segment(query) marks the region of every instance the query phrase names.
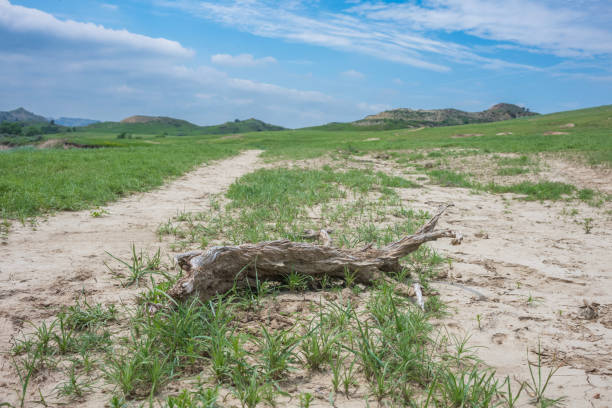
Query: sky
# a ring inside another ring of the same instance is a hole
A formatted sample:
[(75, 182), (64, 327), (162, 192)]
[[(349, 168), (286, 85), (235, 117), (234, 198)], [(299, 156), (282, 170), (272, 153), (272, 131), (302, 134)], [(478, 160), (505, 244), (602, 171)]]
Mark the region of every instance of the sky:
[(544, 113), (612, 104), (612, 2), (608, 0), (427, 0), (417, 1), (227, 0), (213, 1), (187, 0), (0, 0), (0, 111), (22, 107), (48, 117), (75, 117), (117, 121), (135, 114), (178, 117), (203, 126), (252, 117), (290, 128), (353, 120), (392, 108), (430, 109), (451, 107), (469, 111), (481, 111), (499, 102), (513, 103)]

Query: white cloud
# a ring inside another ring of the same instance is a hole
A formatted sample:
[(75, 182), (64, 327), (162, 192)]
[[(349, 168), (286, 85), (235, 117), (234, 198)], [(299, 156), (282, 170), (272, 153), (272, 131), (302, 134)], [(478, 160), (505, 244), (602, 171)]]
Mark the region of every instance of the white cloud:
[(257, 59), (253, 55), (249, 54), (240, 54), (235, 56), (228, 54), (218, 54), (211, 56), (211, 62), (216, 64), (221, 65), (236, 67), (251, 67), (275, 63), (277, 62), (275, 58), (269, 56)]
[(406, 33), (394, 26), (373, 25), (345, 14), (327, 14), (315, 17), (310, 17), (296, 12), (295, 7), (286, 7), (284, 3), (280, 3), (269, 0), (227, 1), (212, 2), (189, 0), (172, 1), (158, 0), (158, 4), (168, 7), (181, 9), (205, 19), (216, 21), (262, 37), (276, 38), (346, 51), (356, 52), (399, 63), (436, 71), (450, 71), (449, 67), (441, 63), (431, 62), (429, 58), (424, 57), (420, 52), (430, 52), (445, 56), (459, 52), (461, 47), (455, 44), (445, 43)]
[(184, 81), (192, 81), (208, 87), (213, 86), (217, 88), (223, 88), (244, 93), (258, 94), (263, 96), (279, 98), (289, 101), (297, 102), (318, 103), (330, 103), (334, 101), (334, 98), (321, 92), (295, 89), (281, 86), (264, 82), (260, 82), (247, 79), (231, 77), (226, 73), (211, 67), (203, 66), (196, 68), (192, 68), (184, 66), (175, 66), (168, 74), (176, 77)]
[[(338, 12), (323, 12), (320, 8), (308, 7), (308, 2), (292, 1), (291, 6), (271, 0), (224, 0), (214, 1), (188, 0), (157, 0), (157, 4), (180, 9), (205, 19), (221, 23), (255, 35), (368, 55), (380, 59), (425, 69), (442, 72), (450, 70), (449, 62), (474, 65), (483, 68), (495, 70), (503, 69), (543, 71), (547, 68), (489, 57), (495, 47), (513, 47), (522, 52), (555, 54), (565, 58), (610, 54), (612, 50), (612, 31), (609, 27), (612, 10), (604, 1), (581, 4), (566, 2), (560, 4), (555, 0), (544, 0), (537, 2), (530, 0), (425, 0), (421, 2), (362, 2)], [(471, 44), (465, 41), (461, 44), (439, 38), (450, 38), (448, 32), (460, 32), (497, 42), (493, 45)]]
[(403, 81), (399, 78), (395, 78), (391, 81), (395, 84), (399, 86), (404, 85), (404, 81)]
[(101, 7), (111, 11), (117, 11), (119, 8), (119, 6), (114, 4), (107, 3), (103, 3), (102, 5), (101, 3)]
[(59, 20), (52, 15), (36, 9), (13, 5), (7, 0), (0, 0), (0, 27), (14, 33), (37, 33), (62, 39), (85, 43), (92, 43), (124, 49), (143, 51), (149, 53), (179, 57), (191, 57), (195, 52), (184, 47), (178, 42), (162, 38), (154, 38), (143, 35), (132, 33), (126, 30), (115, 30), (91, 23), (76, 22), (71, 20)]
[[(499, 41), (506, 41), (528, 47), (535, 47), (543, 51), (566, 57), (612, 53), (612, 31), (609, 24), (598, 26), (592, 23), (596, 17), (586, 12), (582, 6), (570, 7), (570, 3), (560, 4), (555, 1), (549, 3), (530, 0), (427, 0), (422, 3), (395, 3), (391, 4), (373, 3), (365, 3), (349, 9), (371, 20), (381, 22), (392, 22), (404, 25), (414, 30), (431, 30), (460, 31), (482, 38)], [(600, 12), (606, 12), (604, 7)], [(597, 9), (589, 12), (596, 13)]]
[(343, 76), (350, 79), (360, 80), (365, 78), (365, 75), (362, 73), (353, 69), (351, 69), (341, 73), (342, 75)]

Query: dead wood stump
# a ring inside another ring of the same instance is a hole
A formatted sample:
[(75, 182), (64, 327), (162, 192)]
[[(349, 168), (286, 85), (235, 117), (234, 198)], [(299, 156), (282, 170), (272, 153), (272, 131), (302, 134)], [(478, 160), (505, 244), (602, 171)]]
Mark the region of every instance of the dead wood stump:
[(346, 268), (356, 275), (356, 282), (367, 284), (379, 279), (386, 279), (387, 272), (397, 272), (401, 270), (399, 259), (415, 251), (424, 243), (445, 237), (452, 238), (452, 244), (459, 244), (462, 239), (461, 234), (450, 230), (433, 231), (441, 215), (451, 204), (447, 204), (440, 207), (435, 215), (413, 235), (408, 236), (379, 249), (373, 248), (371, 244), (361, 249), (344, 249), (333, 247), (328, 229), (316, 232), (306, 231), (305, 237), (318, 238), (321, 244), (315, 244), (285, 240), (280, 240), (234, 246), (214, 246), (205, 251), (193, 251), (176, 255), (177, 264), (187, 273), (167, 292), (176, 300), (181, 300), (191, 296), (197, 296), (202, 300), (208, 300), (217, 294), (224, 293), (231, 289), (254, 285), (256, 281), (283, 280), (291, 271), (316, 277), (325, 275), (343, 279)]

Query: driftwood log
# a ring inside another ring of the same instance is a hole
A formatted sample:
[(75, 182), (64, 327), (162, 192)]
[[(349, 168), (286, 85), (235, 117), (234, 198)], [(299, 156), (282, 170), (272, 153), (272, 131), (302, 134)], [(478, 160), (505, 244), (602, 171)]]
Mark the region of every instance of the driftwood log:
[(176, 255), (177, 264), (187, 273), (167, 292), (178, 301), (193, 295), (203, 300), (207, 300), (220, 293), (224, 293), (231, 289), (254, 285), (256, 281), (283, 280), (291, 271), (316, 277), (326, 275), (330, 277), (343, 278), (347, 268), (354, 274), (357, 283), (369, 284), (379, 279), (387, 279), (386, 273), (401, 271), (399, 259), (415, 251), (424, 243), (445, 237), (452, 238), (452, 244), (459, 244), (462, 239), (461, 234), (450, 230), (434, 230), (441, 215), (451, 204), (447, 204), (440, 207), (435, 215), (413, 235), (407, 236), (382, 248), (373, 248), (371, 244), (361, 249), (342, 249), (333, 247), (329, 230), (309, 231), (305, 233), (305, 238), (317, 238), (320, 244), (280, 240), (234, 246), (214, 246), (205, 251), (193, 251)]

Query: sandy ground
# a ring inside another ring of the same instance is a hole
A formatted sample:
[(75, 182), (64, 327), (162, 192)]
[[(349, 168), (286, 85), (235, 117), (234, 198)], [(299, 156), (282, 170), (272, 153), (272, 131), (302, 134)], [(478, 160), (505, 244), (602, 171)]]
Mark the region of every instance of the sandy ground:
[[(133, 195), (105, 207), (108, 213), (100, 217), (92, 217), (90, 211), (60, 213), (40, 222), (34, 229), (29, 226), (13, 225), (7, 241), (0, 249), (0, 401), (15, 403), (18, 383), (7, 354), (11, 338), (23, 329), (29, 331), (29, 322), (36, 323), (55, 314), (59, 306), (72, 304), (76, 296), (83, 292), (96, 302), (115, 303), (132, 299), (138, 288), (126, 289), (121, 287), (103, 263), (111, 260), (106, 251), (122, 259), (130, 260), (132, 242), (146, 253), (154, 252), (159, 245), (155, 232), (159, 224), (176, 215), (177, 211), (200, 211), (209, 204), (209, 195), (223, 191), (236, 179), (262, 165), (258, 159), (259, 151), (247, 151), (235, 157), (201, 167), (153, 192)], [(54, 383), (50, 377), (47, 382)]]
[[(466, 189), (426, 185), (421, 189), (400, 189), (405, 206), (432, 211), (438, 204), (451, 201), (455, 204), (440, 221), (440, 228), (450, 227), (465, 233), (464, 243), (458, 247), (451, 246), (446, 240), (431, 245), (454, 261), (447, 278), (432, 284), (449, 306), (451, 315), (438, 323), (457, 336), (468, 335), (479, 356), (502, 376), (508, 375), (519, 381), (530, 379), (527, 361), (536, 361), (535, 351), (540, 341), (545, 368), (560, 366), (547, 391), (549, 397), (566, 396), (565, 407), (612, 407), (612, 218), (609, 203), (599, 209), (580, 202), (525, 202), (512, 195), (476, 194)], [(61, 213), (38, 225), (35, 231), (28, 227), (16, 227), (11, 231), (7, 245), (0, 246), (0, 344), (5, 352), (10, 338), (24, 327), (24, 320), (38, 322), (54, 313), (59, 305), (72, 303), (75, 296), (83, 289), (98, 302), (129, 301), (139, 289), (121, 289), (103, 264), (109, 258), (105, 251), (129, 260), (131, 243), (144, 250), (154, 251), (160, 245), (155, 234), (157, 226), (180, 211), (200, 210), (208, 204), (209, 195), (221, 192), (238, 177), (264, 165), (257, 158), (258, 152), (251, 151), (194, 171), (154, 192), (133, 196), (104, 208), (110, 213), (100, 218), (92, 218), (89, 212)], [(298, 385), (299, 392), (311, 392), (317, 397), (312, 406), (328, 406), (329, 378), (318, 374)], [(366, 158), (363, 165), (419, 180), (423, 175), (403, 174), (404, 170), (389, 161)], [(0, 361), (0, 390), (14, 390), (18, 385), (4, 353)], [(583, 174), (590, 179), (592, 169), (554, 168), (554, 174)], [(336, 406), (349, 407), (367, 406), (356, 394), (351, 400), (339, 399)], [(604, 190), (612, 185), (608, 174), (594, 174)], [(584, 316), (584, 301), (594, 304), (596, 316)], [(585, 218), (593, 218), (593, 229), (588, 235), (582, 223)], [(106, 399), (90, 399), (84, 406), (101, 406)], [(53, 377), (42, 380), (47, 384), (54, 384)], [(300, 305), (289, 298), (292, 308)], [(303, 299), (321, 295), (304, 294)], [(528, 406), (525, 393), (522, 406)]]
[[(461, 230), (467, 236), (461, 247), (452, 247), (441, 241), (431, 245), (453, 260), (453, 266), (443, 283), (433, 284), (452, 311), (451, 317), (444, 321), (450, 332), (461, 336), (471, 336), (469, 344), (478, 348), (478, 355), (502, 376), (508, 375), (517, 380), (529, 380), (528, 360), (535, 363), (538, 357), (534, 354), (540, 341), (547, 374), (549, 367), (562, 366), (551, 381), (547, 395), (551, 397), (567, 396), (566, 407), (612, 407), (612, 275), (610, 269), (612, 262), (612, 221), (601, 212), (582, 204), (575, 204), (582, 217), (591, 216), (597, 225), (590, 234), (586, 234), (583, 226), (563, 214), (568, 204), (515, 201), (487, 194), (475, 195), (464, 189), (449, 189), (432, 186), (408, 198), (416, 200), (413, 206), (423, 208), (450, 200), (456, 204), (443, 219), (441, 225)], [(590, 320), (584, 316), (584, 301), (600, 304), (596, 308), (598, 316)], [(479, 291), (484, 298), (460, 287), (448, 283), (461, 285)]]

